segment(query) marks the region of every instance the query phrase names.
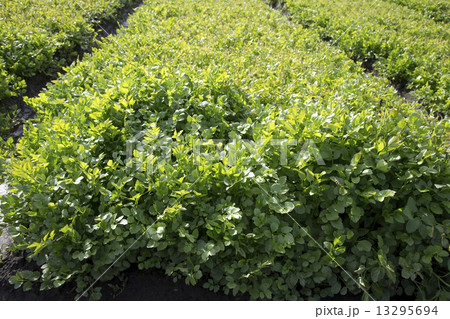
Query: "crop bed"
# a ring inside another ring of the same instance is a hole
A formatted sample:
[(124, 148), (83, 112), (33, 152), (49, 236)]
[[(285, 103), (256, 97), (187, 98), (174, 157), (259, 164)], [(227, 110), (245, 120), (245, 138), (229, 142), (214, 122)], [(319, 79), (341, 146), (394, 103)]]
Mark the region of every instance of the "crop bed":
[(438, 23), (407, 7), (384, 1), (362, 0), (344, 0), (335, 3), (327, 0), (310, 1), (306, 0), (286, 0), (286, 9), (292, 14), (292, 20), (317, 31), (323, 39), (330, 41), (344, 51), (352, 59), (359, 62), (390, 80), (400, 89), (406, 88), (413, 90), (417, 99), (430, 110), (448, 114), (450, 106), (450, 78), (449, 74), (450, 64), (449, 54), (450, 50), (450, 30), (448, 24)]
[(450, 0), (383, 0), (385, 1), (394, 3), (400, 5), (404, 6), (417, 11), (434, 20), (438, 22), (443, 22), (447, 23), (450, 22)]
[(104, 0), (100, 1), (84, 0), (71, 1), (51, 0), (25, 0), (19, 1), (1, 0), (0, 5), (0, 135), (5, 135), (11, 127), (17, 105), (21, 103), (16, 99), (10, 99), (25, 93), (30, 87), (34, 88), (34, 82), (44, 81), (55, 76), (57, 72), (77, 59), (81, 53), (90, 50), (100, 29), (99, 24), (104, 24), (117, 18), (121, 9), (137, 2), (132, 0)]
[(29, 101), (37, 113), (37, 119), (28, 124), (18, 145), (4, 143), (1, 175), (9, 183), (9, 194), (0, 198), (0, 207), (15, 243), (14, 249), (24, 253), (39, 266), (38, 270), (20, 272), (11, 278), (12, 283), (27, 290), (37, 285), (43, 290), (74, 284), (78, 297), (99, 298), (101, 292), (96, 280), (109, 281), (136, 264), (140, 269), (159, 268), (175, 280), (230, 294), (247, 294), (252, 299), (316, 299), (361, 294), (364, 299), (388, 299), (403, 296), (410, 299), (449, 299), (450, 169), (448, 163), (449, 122), (415, 110), (417, 105), (403, 102), (386, 79), (369, 76), (342, 51), (322, 40), (321, 29), (312, 24), (309, 30), (288, 22), (283, 15), (260, 0), (204, 0), (147, 0), (129, 20), (127, 29), (112, 37), (105, 38), (97, 51), (71, 67), (40, 96)]

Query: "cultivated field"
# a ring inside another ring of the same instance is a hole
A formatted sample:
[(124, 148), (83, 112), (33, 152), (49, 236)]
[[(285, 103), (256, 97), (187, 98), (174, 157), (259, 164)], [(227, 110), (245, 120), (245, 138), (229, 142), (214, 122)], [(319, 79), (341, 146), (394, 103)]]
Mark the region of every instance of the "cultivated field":
[[(127, 21), (128, 28), (103, 39), (93, 52), (68, 68), (37, 97), (25, 100), (37, 113), (36, 119), (28, 122), (20, 140), (3, 142), (0, 174), (8, 186), (8, 194), (0, 197), (3, 225), (14, 239), (13, 251), (22, 251), (39, 266), (38, 270), (18, 273), (9, 280), (17, 287), (51, 289), (75, 282), (77, 297), (101, 298), (97, 281), (111, 280), (136, 263), (140, 269), (159, 268), (175, 280), (250, 299), (293, 300), (335, 298), (388, 300), (395, 297), (416, 300), (449, 300), (450, 245), (449, 80), (447, 1), (437, 7), (434, 1), (372, 1), (360, 0), (324, 1), (287, 0), (284, 5), (257, 0), (146, 0)], [(10, 14), (6, 35), (35, 39), (13, 68), (4, 57), (3, 94), (13, 94), (25, 76), (64, 64), (56, 52), (74, 52), (76, 46), (90, 46), (93, 29), (84, 11), (59, 16), (69, 24), (60, 31), (17, 31), (22, 15), (19, 4)], [(107, 1), (84, 1), (94, 21), (103, 8), (112, 8)], [(0, 59), (14, 50), (1, 44)], [(398, 92), (409, 93), (413, 98), (405, 100)], [(47, 19), (32, 27), (41, 30)], [(46, 1), (26, 1), (43, 5)]]

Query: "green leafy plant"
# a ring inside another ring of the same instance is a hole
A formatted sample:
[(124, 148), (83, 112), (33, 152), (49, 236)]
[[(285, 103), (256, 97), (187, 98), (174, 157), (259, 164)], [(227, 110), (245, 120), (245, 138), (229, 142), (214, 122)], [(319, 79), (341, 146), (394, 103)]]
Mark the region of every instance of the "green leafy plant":
[(446, 23), (450, 22), (449, 12), (450, 6), (449, 2), (445, 0), (385, 0), (387, 1), (401, 5), (417, 11), (432, 19), (436, 21), (441, 22), (441, 21)]
[[(7, 0), (0, 5), (0, 102), (5, 99), (25, 92), (26, 84), (25, 80), (39, 74), (47, 74), (56, 75), (57, 71), (75, 61), (80, 53), (89, 49), (93, 44), (97, 34), (98, 24), (116, 18), (120, 9), (135, 2), (130, 0), (112, 0), (94, 1), (90, 0), (62, 1), (35, 0), (23, 2)], [(3, 129), (10, 129), (2, 125), (6, 123), (0, 123)]]
[(28, 289), (31, 281), (46, 290), (75, 280), (79, 296), (99, 297), (99, 288), (87, 289), (98, 279), (109, 280), (136, 262), (141, 269), (159, 267), (175, 279), (232, 294), (247, 293), (254, 299), (314, 300), (365, 291), (364, 298), (386, 299), (402, 294), (414, 299), (449, 299), (449, 290), (445, 280), (450, 270), (448, 252), (450, 181), (447, 146), (450, 124), (414, 110), (414, 104), (404, 104), (386, 80), (366, 76), (345, 54), (325, 44), (313, 30), (301, 30), (260, 0), (237, 1), (149, 0), (129, 19), (129, 28), (71, 68), (38, 97), (28, 101), (38, 113), (37, 120), (30, 122), (5, 168), (10, 193), (0, 198), (0, 206), (14, 241), (14, 249), (22, 251), (40, 266), (40, 273), (17, 274), (11, 281)]
[(386, 77), (393, 83), (402, 89), (406, 88), (412, 90), (421, 103), (431, 110), (448, 114), (449, 108), (449, 102), (450, 82), (447, 70), (449, 69), (448, 48), (449, 30), (447, 24), (441, 24), (431, 20), (412, 10), (398, 5), (395, 3), (409, 3), (408, 7), (418, 7), (412, 3), (421, 3), (420, 8), (428, 8), (429, 1), (401, 0), (384, 1), (376, 2), (363, 0), (353, 1), (342, 1), (335, 3), (325, 0), (314, 1), (302, 0), (285, 0), (285, 8), (291, 14), (294, 21), (317, 32), (323, 39), (327, 39), (344, 51), (352, 59), (359, 62), (373, 64), (373, 68), (381, 75)]

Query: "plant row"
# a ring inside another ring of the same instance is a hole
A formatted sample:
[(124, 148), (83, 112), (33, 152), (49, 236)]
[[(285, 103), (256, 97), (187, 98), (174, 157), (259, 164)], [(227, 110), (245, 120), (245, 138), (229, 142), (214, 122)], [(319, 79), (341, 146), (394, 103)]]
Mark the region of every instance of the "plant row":
[(385, 1), (408, 7), (409, 8), (417, 11), (434, 20), (439, 22), (441, 21), (446, 23), (450, 22), (450, 17), (449, 13), (450, 7), (450, 1), (446, 0), (385, 0)]
[(372, 68), (387, 78), (401, 89), (408, 89), (413, 90), (416, 97), (422, 104), (433, 111), (438, 111), (447, 114), (450, 106), (450, 78), (448, 72), (450, 66), (449, 53), (449, 28), (447, 24), (439, 24), (412, 10), (395, 4), (379, 1), (360, 0), (354, 1), (347, 0), (334, 3), (324, 0), (315, 1), (301, 0), (286, 0), (288, 10), (292, 15), (293, 19), (305, 27), (311, 27), (321, 35), (322, 39), (330, 41), (338, 46), (352, 59), (363, 63), (367, 68)]
[(23, 92), (26, 87), (26, 80), (39, 73), (53, 74), (77, 58), (80, 51), (85, 51), (91, 47), (96, 34), (96, 28), (95, 23), (112, 19), (124, 5), (129, 5), (133, 0), (104, 0), (100, 1), (86, 0), (69, 1), (55, 0), (35, 0), (19, 1), (5, 0), (0, 3), (0, 101)]
[[(403, 103), (386, 80), (368, 76), (343, 53), (323, 42), (313, 31), (300, 29), (259, 0), (236, 1), (214, 0), (148, 0), (129, 20), (129, 28), (111, 38), (107, 38), (93, 54), (72, 67), (37, 98), (28, 101), (38, 112), (37, 120), (29, 123), (11, 158), (4, 162), (10, 193), (0, 199), (0, 207), (17, 248), (40, 266), (41, 271), (17, 273), (10, 282), (29, 290), (33, 283), (47, 290), (74, 280), (80, 297), (97, 279), (109, 280), (136, 262), (141, 269), (159, 267), (176, 280), (234, 294), (247, 293), (253, 299), (316, 299), (357, 293), (366, 298), (387, 299), (396, 294), (418, 299), (450, 299), (446, 278), (449, 272), (450, 195), (448, 155), (445, 143), (450, 123), (437, 120)], [(94, 286), (83, 295), (99, 299), (99, 288)]]

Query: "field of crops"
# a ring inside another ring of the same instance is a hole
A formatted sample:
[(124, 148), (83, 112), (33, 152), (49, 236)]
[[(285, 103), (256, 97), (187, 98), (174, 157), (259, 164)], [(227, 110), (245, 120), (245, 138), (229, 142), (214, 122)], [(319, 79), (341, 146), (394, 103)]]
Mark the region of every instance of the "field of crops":
[(100, 1), (86, 0), (69, 1), (61, 0), (23, 0), (19, 1), (1, 0), (0, 5), (0, 133), (6, 130), (10, 124), (6, 119), (5, 99), (24, 93), (29, 79), (38, 74), (55, 75), (61, 68), (76, 60), (80, 53), (87, 50), (92, 46), (99, 27), (98, 23), (114, 19), (121, 8), (135, 1), (131, 0), (104, 0)]
[(422, 104), (435, 111), (439, 111), (448, 114), (450, 106), (450, 77), (449, 73), (450, 65), (449, 53), (450, 49), (450, 28), (448, 24), (438, 23), (411, 9), (384, 1), (362, 0), (343, 0), (335, 3), (327, 0), (310, 1), (306, 0), (286, 0), (286, 7), (292, 14), (292, 20), (304, 26), (313, 28), (325, 39), (335, 44), (346, 53), (352, 59), (370, 66), (401, 88), (406, 88), (414, 90), (414, 94)]
[[(9, 194), (0, 197), (3, 224), (14, 238), (14, 249), (24, 252), (41, 267), (41, 271), (24, 271), (10, 278), (16, 287), (50, 289), (75, 281), (78, 296), (100, 298), (101, 289), (91, 284), (112, 279), (135, 263), (141, 269), (160, 268), (176, 280), (231, 294), (248, 294), (251, 299), (293, 300), (331, 298), (343, 295), (366, 299), (386, 300), (397, 297), (422, 300), (449, 300), (450, 189), (448, 100), (449, 90), (448, 29), (446, 23), (390, 1), (380, 1), (372, 11), (371, 2), (363, 0), (333, 2), (286, 0), (291, 20), (262, 0), (145, 0), (128, 21), (128, 28), (103, 40), (98, 49), (70, 67), (39, 96), (28, 101), (37, 113), (37, 119), (28, 123), (22, 138), (15, 146), (11, 140), (3, 144), (0, 174), (9, 185)], [(427, 108), (445, 113), (439, 118), (400, 97), (389, 81), (410, 87)], [(373, 61), (379, 77), (368, 74), (354, 61)], [(358, 19), (350, 6), (361, 6)]]
[(384, 0), (386, 1), (401, 5), (417, 11), (434, 20), (439, 22), (443, 22), (447, 23), (450, 22), (450, 2), (447, 0)]

